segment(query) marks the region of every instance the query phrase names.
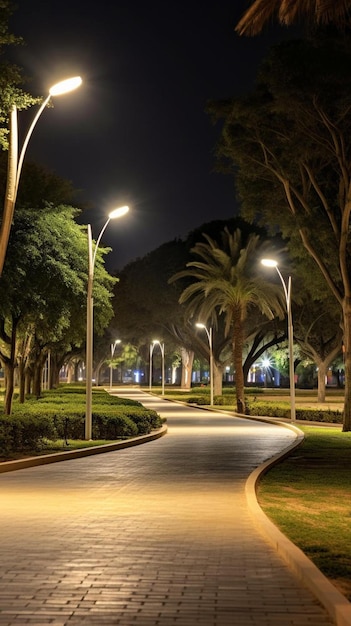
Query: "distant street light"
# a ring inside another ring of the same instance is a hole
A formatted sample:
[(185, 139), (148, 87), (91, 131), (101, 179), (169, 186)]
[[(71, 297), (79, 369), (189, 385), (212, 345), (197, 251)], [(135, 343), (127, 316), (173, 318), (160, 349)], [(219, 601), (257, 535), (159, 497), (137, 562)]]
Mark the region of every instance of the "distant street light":
[(210, 405), (213, 406), (214, 402), (214, 383), (213, 376), (214, 378), (213, 355), (213, 336), (212, 327), (208, 330), (206, 326), (202, 323), (196, 323), (196, 327), (200, 328), (205, 330), (207, 335), (209, 345), (210, 365)]
[(293, 350), (293, 325), (292, 320), (291, 297), (291, 276), (288, 277), (288, 287), (279, 269), (277, 261), (273, 259), (262, 259), (261, 262), (265, 267), (275, 268), (279, 276), (283, 286), (286, 304), (288, 323), (288, 336), (289, 358), (289, 379), (290, 391), (291, 413), (291, 422), (296, 422), (295, 393), (294, 359)]
[(85, 440), (91, 440), (92, 436), (92, 385), (93, 363), (93, 296), (92, 292), (93, 290), (94, 270), (97, 251), (103, 234), (110, 221), (110, 220), (119, 218), (126, 214), (129, 210), (129, 206), (124, 206), (114, 210), (110, 213), (106, 222), (100, 232), (93, 252), (93, 246), (91, 224), (88, 225), (88, 274), (87, 297), (87, 314), (86, 337), (86, 405), (85, 428)]
[(4, 206), (0, 231), (0, 277), (3, 270), (13, 217), (22, 167), (25, 154), (30, 138), (38, 120), (49, 101), (52, 97), (67, 93), (75, 89), (81, 85), (82, 81), (81, 77), (75, 77), (60, 82), (51, 87), (48, 95), (40, 107), (25, 137), (19, 157), (18, 156), (18, 134), (17, 107), (13, 105), (10, 113), (9, 130), (8, 164)]
[(113, 368), (112, 361), (117, 344), (121, 343), (121, 340), (117, 339), (114, 343), (111, 343), (111, 355), (110, 374), (110, 389), (112, 389), (113, 377)]
[(161, 344), (159, 340), (154, 340), (150, 345), (150, 363), (149, 386), (149, 390), (151, 393), (152, 387), (152, 361), (153, 353), (155, 346), (155, 345), (159, 345), (161, 353), (162, 361), (162, 395), (164, 395), (165, 387), (165, 358), (164, 343)]

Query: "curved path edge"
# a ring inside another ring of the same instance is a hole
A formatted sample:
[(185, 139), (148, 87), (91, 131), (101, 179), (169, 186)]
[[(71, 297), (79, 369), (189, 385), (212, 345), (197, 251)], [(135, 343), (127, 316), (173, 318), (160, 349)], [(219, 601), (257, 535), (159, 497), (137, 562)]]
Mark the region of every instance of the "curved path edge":
[(0, 474), (21, 469), (53, 463), (108, 452), (139, 445), (151, 441), (158, 439), (167, 433), (167, 425), (165, 424), (159, 429), (155, 430), (150, 433), (129, 439), (99, 446), (93, 446), (80, 449), (49, 454), (11, 461), (0, 462)]
[(256, 494), (258, 482), (261, 476), (301, 444), (304, 438), (302, 431), (295, 426), (267, 418), (250, 416), (250, 418), (271, 423), (294, 430), (297, 435), (297, 440), (285, 449), (258, 467), (251, 473), (246, 482), (245, 489), (248, 506), (259, 528), (266, 538), (287, 563), (296, 576), (310, 589), (325, 608), (337, 626), (351, 626), (351, 604), (347, 599), (303, 552), (279, 530), (263, 511), (258, 503)]

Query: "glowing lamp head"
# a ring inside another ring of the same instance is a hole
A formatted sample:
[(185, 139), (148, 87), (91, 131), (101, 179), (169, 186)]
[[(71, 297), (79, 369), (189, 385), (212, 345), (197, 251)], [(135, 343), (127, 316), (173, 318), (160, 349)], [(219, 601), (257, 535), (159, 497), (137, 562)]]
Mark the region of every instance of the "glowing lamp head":
[(261, 261), (262, 265), (266, 266), (267, 267), (277, 267), (278, 263), (276, 260), (272, 259), (262, 259)]
[(206, 326), (202, 323), (196, 323), (196, 325), (195, 323), (196, 327), (204, 329), (205, 327)]
[(109, 213), (109, 219), (115, 219), (119, 218), (123, 216), (129, 211), (129, 207), (127, 206), (123, 206), (113, 210), (113, 211)]
[(74, 90), (79, 87), (82, 83), (81, 77), (77, 76), (62, 81), (52, 86), (49, 91), (50, 96), (55, 96), (62, 95), (69, 92)]

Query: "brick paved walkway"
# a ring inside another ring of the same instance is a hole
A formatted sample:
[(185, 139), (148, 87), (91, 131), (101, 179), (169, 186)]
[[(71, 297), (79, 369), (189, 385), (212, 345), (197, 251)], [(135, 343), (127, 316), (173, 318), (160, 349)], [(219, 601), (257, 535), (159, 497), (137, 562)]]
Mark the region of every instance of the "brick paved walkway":
[(276, 426), (209, 413), (160, 400), (138, 391), (126, 390), (126, 394), (137, 398), (167, 417), (169, 430), (165, 437), (140, 446), (90, 457), (12, 472), (0, 476), (1, 509), (0, 568), (0, 625), (15, 626), (25, 625), (86, 626), (118, 625), (127, 626), (324, 626), (332, 624), (324, 610), (307, 590), (300, 585), (274, 551), (259, 534), (247, 510), (244, 489), (246, 478), (255, 467), (289, 444), (294, 437), (292, 432)]

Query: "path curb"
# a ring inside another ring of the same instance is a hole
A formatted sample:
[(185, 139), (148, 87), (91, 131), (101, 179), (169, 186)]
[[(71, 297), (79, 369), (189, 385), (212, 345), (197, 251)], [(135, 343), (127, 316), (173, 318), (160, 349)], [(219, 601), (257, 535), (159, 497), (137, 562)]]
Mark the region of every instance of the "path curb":
[(245, 491), (249, 509), (252, 514), (257, 526), (294, 573), (314, 594), (319, 601), (325, 608), (337, 626), (351, 626), (351, 604), (347, 599), (326, 577), (310, 559), (272, 523), (258, 504), (256, 493), (259, 480), (263, 474), (289, 454), (293, 450), (301, 444), (304, 438), (303, 433), (295, 426), (267, 418), (262, 417), (252, 418), (261, 421), (266, 421), (295, 431), (297, 435), (297, 440), (283, 451), (279, 453), (255, 469), (246, 481)]

